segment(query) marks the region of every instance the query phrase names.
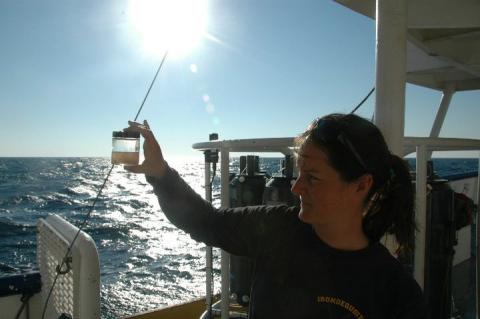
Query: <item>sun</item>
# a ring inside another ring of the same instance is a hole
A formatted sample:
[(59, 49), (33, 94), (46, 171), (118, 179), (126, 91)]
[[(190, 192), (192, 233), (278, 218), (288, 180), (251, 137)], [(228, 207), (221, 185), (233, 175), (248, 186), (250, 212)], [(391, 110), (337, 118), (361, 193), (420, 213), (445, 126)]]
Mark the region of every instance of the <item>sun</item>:
[(207, 15), (207, 5), (206, 0), (131, 0), (129, 3), (128, 15), (130, 24), (140, 41), (144, 50), (148, 53), (156, 55), (162, 55), (168, 50), (169, 54), (177, 57), (185, 55), (192, 51), (206, 33)]

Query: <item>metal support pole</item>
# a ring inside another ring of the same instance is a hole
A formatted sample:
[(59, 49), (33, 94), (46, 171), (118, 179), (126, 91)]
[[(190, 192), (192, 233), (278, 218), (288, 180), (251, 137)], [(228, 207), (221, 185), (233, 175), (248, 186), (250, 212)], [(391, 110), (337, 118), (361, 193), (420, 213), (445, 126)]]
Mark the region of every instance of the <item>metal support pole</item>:
[(416, 147), (416, 219), (418, 230), (415, 239), (414, 268), (414, 277), (422, 289), (424, 289), (425, 281), (425, 265), (426, 231), (426, 225), (427, 221), (426, 217), (427, 211), (427, 203), (426, 199), (427, 195), (427, 149), (425, 145), (421, 145)]
[[(230, 283), (230, 255), (222, 249), (221, 254), (221, 319), (229, 319)], [(225, 208), (230, 206), (229, 195), (229, 150), (222, 147), (221, 152), (221, 206)]]
[(376, 86), (375, 123), (383, 133), (392, 153), (402, 156), (404, 131), (406, 67), (407, 13), (407, 0), (376, 0)]
[[(440, 105), (436, 115), (435, 121), (434, 122), (430, 133), (430, 137), (438, 137), (444, 122), (452, 97), (455, 92), (455, 87), (450, 83), (444, 91), (443, 89), (443, 93)], [(432, 152), (428, 151), (427, 156), (427, 160), (431, 160)]]
[[(212, 289), (213, 275), (213, 260), (212, 247), (207, 245), (206, 248), (206, 303), (208, 318), (212, 318), (212, 313), (211, 313), (213, 302), (213, 293)], [(211, 179), (210, 162), (206, 161), (205, 162), (205, 199), (210, 202), (212, 202), (212, 190)]]

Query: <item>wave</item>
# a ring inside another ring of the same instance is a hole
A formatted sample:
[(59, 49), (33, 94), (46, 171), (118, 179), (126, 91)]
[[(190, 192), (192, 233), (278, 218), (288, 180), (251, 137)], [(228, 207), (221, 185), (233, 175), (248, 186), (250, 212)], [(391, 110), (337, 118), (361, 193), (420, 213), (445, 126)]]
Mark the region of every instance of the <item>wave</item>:
[(116, 204), (122, 208), (126, 207), (134, 209), (140, 209), (150, 207), (150, 204), (147, 202), (135, 199), (130, 199), (127, 201), (118, 201)]
[(73, 186), (67, 187), (63, 189), (63, 193), (72, 196), (84, 197), (93, 198), (96, 196), (96, 191), (82, 185), (83, 186)]
[(34, 249), (36, 246), (36, 241), (32, 240), (28, 240), (30, 241), (14, 242), (16, 243), (7, 244), (3, 245), (3, 248), (7, 248), (5, 249), (11, 248), (15, 250), (26, 249)]
[(76, 210), (84, 206), (84, 199), (79, 196), (72, 196), (72, 194), (55, 192), (53, 193), (42, 195), (36, 195), (28, 194), (11, 196), (0, 200), (0, 209), (20, 212), (29, 211), (46, 211), (50, 213), (54, 213), (68, 209), (71, 210)]
[(162, 280), (167, 281), (173, 282), (177, 282), (178, 278), (186, 279), (188, 280), (192, 280), (193, 278), (192, 274), (190, 272), (177, 269), (178, 268), (169, 267), (165, 265), (159, 265), (155, 267), (154, 266), (153, 271), (159, 274), (161, 274)]
[(20, 236), (34, 234), (36, 231), (36, 225), (22, 224), (17, 223), (10, 219), (5, 217), (0, 217), (0, 238), (4, 237), (6, 238), (11, 236), (15, 236), (22, 235)]
[(137, 227), (130, 225), (104, 225), (98, 226), (96, 225), (92, 227), (87, 227), (86, 231), (93, 236), (104, 239), (128, 239), (130, 238), (129, 234), (132, 229)]
[(12, 196), (3, 200), (0, 200), (0, 206), (4, 207), (12, 205), (18, 205), (23, 203), (34, 204), (39, 204), (45, 201), (44, 200), (44, 199), (39, 196), (32, 195), (28, 194), (24, 195), (20, 195)]

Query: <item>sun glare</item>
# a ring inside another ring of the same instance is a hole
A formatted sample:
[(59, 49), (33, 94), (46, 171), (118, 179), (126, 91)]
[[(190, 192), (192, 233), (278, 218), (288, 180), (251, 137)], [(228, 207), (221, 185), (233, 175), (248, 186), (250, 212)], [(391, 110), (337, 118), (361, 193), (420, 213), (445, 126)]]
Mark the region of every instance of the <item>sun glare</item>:
[(138, 36), (146, 52), (157, 55), (163, 55), (167, 49), (170, 53), (177, 57), (189, 53), (198, 43), (206, 31), (207, 15), (207, 7), (206, 0), (131, 0), (129, 4), (129, 20), (135, 32)]

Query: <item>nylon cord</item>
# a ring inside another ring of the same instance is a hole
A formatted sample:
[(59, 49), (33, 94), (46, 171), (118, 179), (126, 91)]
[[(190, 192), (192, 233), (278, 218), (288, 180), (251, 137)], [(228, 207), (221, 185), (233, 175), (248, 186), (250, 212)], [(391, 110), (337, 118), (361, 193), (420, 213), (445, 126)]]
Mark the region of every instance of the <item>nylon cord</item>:
[(355, 113), (360, 106), (367, 100), (374, 91), (375, 89), (375, 88), (374, 86), (371, 90), (361, 102), (349, 113), (351, 114)]
[(152, 88), (161, 69), (168, 54), (168, 49), (165, 53), (159, 66), (147, 92), (144, 98), (136, 115), (134, 119), (134, 121), (136, 121), (139, 115), (148, 96), (150, 92), (151, 88)]
[(27, 319), (29, 318), (29, 300), (32, 296), (32, 294), (23, 294), (23, 295), (20, 300), (22, 301), (22, 304), (17, 313), (15, 317), (15, 319), (19, 319), (21, 314), (22, 314), (24, 309), (26, 308), (26, 315)]

